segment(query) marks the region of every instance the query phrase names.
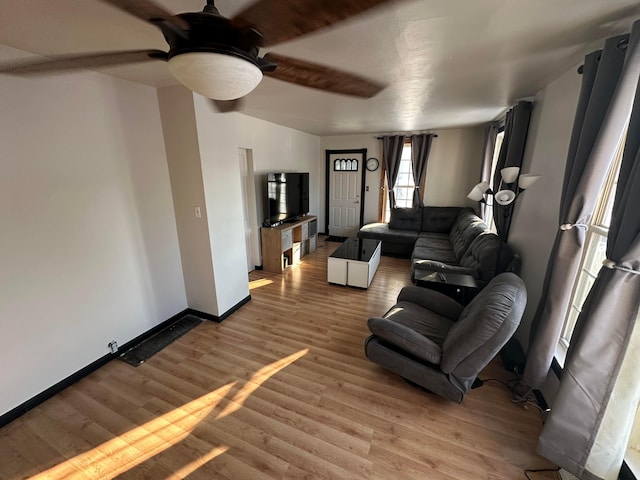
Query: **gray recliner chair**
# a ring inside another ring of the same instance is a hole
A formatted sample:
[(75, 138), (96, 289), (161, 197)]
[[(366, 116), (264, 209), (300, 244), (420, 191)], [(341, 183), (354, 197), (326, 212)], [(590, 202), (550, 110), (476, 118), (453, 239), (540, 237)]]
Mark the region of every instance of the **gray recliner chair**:
[(520, 322), (526, 303), (526, 289), (523, 281), (515, 273), (503, 273), (493, 278), (481, 292), (465, 307), (441, 293), (421, 287), (411, 286), (403, 287), (397, 299), (397, 303), (382, 317), (369, 318), (368, 325), (372, 333), (365, 343), (365, 354), (370, 360), (412, 382), (438, 395), (460, 403), (479, 373), (494, 357), (514, 333)]

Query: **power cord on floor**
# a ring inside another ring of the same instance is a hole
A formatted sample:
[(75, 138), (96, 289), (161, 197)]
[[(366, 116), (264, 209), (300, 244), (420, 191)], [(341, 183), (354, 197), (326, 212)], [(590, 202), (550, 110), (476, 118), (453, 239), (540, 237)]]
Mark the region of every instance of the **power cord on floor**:
[(528, 469), (524, 470), (524, 473), (527, 479), (532, 480), (534, 480), (529, 475), (529, 473), (556, 472), (556, 478), (561, 480), (561, 478), (559, 473), (560, 467), (553, 469)]
[[(520, 405), (525, 409), (529, 404), (536, 408), (541, 412), (546, 411), (538, 404), (531, 388), (524, 392), (520, 392), (516, 391), (520, 381), (520, 376), (517, 371), (513, 371), (516, 377), (506, 381), (496, 378), (490, 378), (484, 379), (476, 378), (472, 388), (477, 388), (481, 386), (485, 383), (491, 381), (499, 383), (508, 388), (512, 402)], [(528, 469), (524, 470), (524, 474), (528, 480), (535, 480), (528, 475), (531, 473), (556, 472), (556, 478), (562, 480), (562, 478), (559, 473), (560, 467), (552, 469)]]
[(492, 378), (484, 379), (476, 378), (472, 388), (477, 388), (481, 386), (486, 382), (493, 381), (500, 383), (507, 387), (510, 393), (512, 402), (520, 405), (524, 408), (526, 408), (530, 405), (536, 408), (542, 413), (549, 410), (543, 409), (539, 404), (531, 388), (523, 390), (520, 381), (520, 376), (517, 371), (514, 371), (516, 378), (506, 381), (496, 378)]
[[(482, 384), (486, 382), (493, 381), (500, 383), (507, 387), (510, 391), (512, 394), (514, 385), (520, 380), (518, 378), (512, 379), (508, 381), (504, 381), (500, 379), (494, 378), (489, 378), (487, 379), (477, 379), (480, 384), (479, 386)], [(513, 381), (513, 384), (508, 383)]]

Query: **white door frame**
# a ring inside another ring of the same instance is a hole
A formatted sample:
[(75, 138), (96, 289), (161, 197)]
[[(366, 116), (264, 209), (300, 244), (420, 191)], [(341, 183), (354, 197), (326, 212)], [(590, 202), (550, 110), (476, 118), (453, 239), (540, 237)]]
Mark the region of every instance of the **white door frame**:
[(361, 149), (331, 150), (325, 150), (326, 165), (325, 176), (326, 181), (325, 198), (325, 232), (329, 235), (330, 201), (331, 188), (330, 181), (332, 176), (331, 173), (333, 166), (331, 160), (331, 155), (338, 154), (338, 155), (347, 154), (360, 154), (362, 159), (359, 171), (361, 177), (360, 182), (360, 199), (359, 226), (362, 226), (364, 215), (364, 209), (365, 173), (365, 165), (367, 157), (367, 151), (366, 147)]

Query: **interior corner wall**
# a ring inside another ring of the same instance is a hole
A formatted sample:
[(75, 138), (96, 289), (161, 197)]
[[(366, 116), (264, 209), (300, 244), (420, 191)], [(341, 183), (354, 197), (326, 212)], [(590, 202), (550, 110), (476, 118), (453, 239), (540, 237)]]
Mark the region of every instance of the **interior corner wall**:
[[(158, 97), (171, 184), (171, 190), (177, 227), (184, 281), (188, 306), (193, 309), (217, 316), (222, 313), (218, 307), (216, 285), (213, 272), (210, 234), (207, 220), (208, 212), (205, 196), (195, 112), (192, 92), (181, 86), (174, 86), (158, 89)], [(196, 217), (195, 208), (200, 208), (200, 217)]]
[[(2, 347), (0, 351), (0, 416), (109, 353), (108, 342), (115, 340), (121, 345), (187, 308), (161, 125), (155, 89), (91, 72), (32, 78), (0, 76), (0, 142), (3, 151), (0, 160), (0, 323), (2, 327)], [(0, 57), (27, 54), (0, 46)]]
[(216, 113), (208, 100), (198, 95), (193, 95), (205, 198), (218, 306), (221, 312), (229, 310), (249, 295), (248, 284), (246, 247), (243, 214), (242, 180), (238, 154), (238, 148), (248, 149), (252, 151), (256, 185), (257, 221), (263, 223), (263, 200), (266, 196), (266, 173), (271, 171), (310, 172), (310, 213), (318, 212), (319, 205), (318, 181), (320, 173), (317, 157), (319, 138), (313, 135), (234, 112), (224, 114)]
[(523, 162), (523, 172), (540, 174), (541, 178), (517, 200), (508, 243), (522, 256), (521, 276), (525, 282), (528, 292), (528, 300), (521, 324), (516, 334), (516, 338), (526, 350), (528, 344), (530, 327), (540, 298), (549, 256), (558, 228), (560, 199), (567, 155), (581, 83), (581, 76), (576, 72), (577, 66), (565, 73), (536, 95)]

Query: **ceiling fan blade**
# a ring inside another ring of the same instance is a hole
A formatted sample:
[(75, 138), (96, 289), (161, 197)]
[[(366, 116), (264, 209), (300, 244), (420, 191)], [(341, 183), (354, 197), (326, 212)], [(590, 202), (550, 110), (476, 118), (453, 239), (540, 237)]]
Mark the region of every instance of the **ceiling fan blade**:
[(257, 0), (250, 6), (232, 18), (233, 23), (239, 26), (254, 26), (264, 38), (263, 46), (271, 46), (317, 30), (393, 0)]
[(274, 71), (264, 71), (265, 75), (288, 82), (335, 93), (367, 98), (372, 97), (386, 87), (373, 82), (362, 77), (328, 67), (276, 54), (270, 53), (264, 56), (265, 60), (278, 64)]
[(181, 18), (172, 14), (157, 4), (150, 0), (102, 0), (103, 2), (108, 3), (137, 17), (154, 25), (165, 24), (183, 31), (189, 30), (189, 26), (187, 22)]
[(0, 73), (31, 74), (41, 74), (68, 70), (89, 69), (99, 67), (103, 67), (154, 60), (167, 60), (167, 53), (160, 50), (137, 50), (133, 51), (121, 51), (90, 54), (55, 56), (57, 57), (18, 60), (0, 64)]
[(235, 111), (239, 110), (242, 103), (242, 99), (228, 100), (217, 100), (211, 99), (211, 101), (214, 105), (217, 111), (221, 113), (226, 113)]

